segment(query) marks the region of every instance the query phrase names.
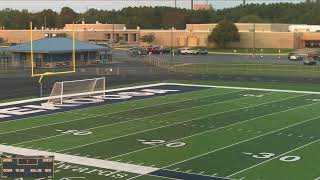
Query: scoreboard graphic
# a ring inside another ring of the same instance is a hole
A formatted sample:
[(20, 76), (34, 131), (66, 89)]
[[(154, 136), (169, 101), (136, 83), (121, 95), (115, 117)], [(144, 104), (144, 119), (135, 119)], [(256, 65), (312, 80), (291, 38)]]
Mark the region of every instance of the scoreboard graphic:
[(1, 160), (0, 168), (1, 172), (0, 174), (0, 178), (22, 178), (20, 177), (27, 178), (53, 178), (54, 176), (54, 157), (52, 156), (1, 156), (0, 162)]

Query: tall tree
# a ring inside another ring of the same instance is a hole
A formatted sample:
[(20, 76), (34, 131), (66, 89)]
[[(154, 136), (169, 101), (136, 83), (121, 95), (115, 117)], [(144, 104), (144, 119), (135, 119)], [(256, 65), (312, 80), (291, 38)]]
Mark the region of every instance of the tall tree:
[(233, 22), (226, 20), (222, 20), (224, 21), (219, 22), (219, 24), (213, 29), (211, 33), (208, 37), (208, 42), (212, 43), (216, 43), (219, 47), (226, 47), (227, 44), (231, 42), (235, 42), (240, 40), (240, 35), (236, 26)]
[(239, 23), (261, 23), (265, 22), (263, 19), (256, 15), (248, 15), (241, 17), (239, 21)]
[(77, 13), (72, 9), (68, 7), (63, 7), (61, 10), (61, 11), (58, 17), (58, 25), (59, 27), (63, 27), (65, 24), (69, 24), (74, 22), (78, 20), (77, 17)]
[(149, 44), (150, 46), (155, 40), (156, 39), (154, 34), (147, 34), (141, 37), (141, 41)]

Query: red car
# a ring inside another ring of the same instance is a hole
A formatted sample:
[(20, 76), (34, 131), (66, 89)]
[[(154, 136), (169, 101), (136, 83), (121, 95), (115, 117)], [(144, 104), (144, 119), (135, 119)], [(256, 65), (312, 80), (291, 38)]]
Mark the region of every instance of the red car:
[(309, 59), (315, 59), (319, 58), (319, 53), (309, 53), (308, 56)]
[(151, 47), (147, 48), (147, 52), (149, 55), (150, 51), (152, 54), (160, 54), (161, 53), (161, 49), (158, 47)]

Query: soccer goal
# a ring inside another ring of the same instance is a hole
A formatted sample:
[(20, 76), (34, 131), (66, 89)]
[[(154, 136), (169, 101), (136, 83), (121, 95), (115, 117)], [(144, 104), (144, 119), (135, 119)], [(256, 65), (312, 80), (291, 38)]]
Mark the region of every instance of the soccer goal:
[(63, 104), (65, 100), (77, 98), (82, 97), (86, 97), (97, 96), (97, 97), (105, 95), (105, 85), (106, 87), (105, 78), (103, 77), (101, 78), (97, 78), (80, 80), (68, 81), (56, 82), (48, 99), (48, 102), (43, 104), (43, 105), (52, 106), (59, 104)]

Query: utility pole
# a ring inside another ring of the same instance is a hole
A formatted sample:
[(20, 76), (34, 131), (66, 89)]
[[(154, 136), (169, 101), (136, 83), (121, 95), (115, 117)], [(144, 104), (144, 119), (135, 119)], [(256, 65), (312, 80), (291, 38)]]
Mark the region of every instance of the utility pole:
[(194, 0), (191, 0), (191, 10), (193, 11)]
[(45, 15), (44, 20), (44, 28), (46, 31), (47, 27), (47, 17)]
[(173, 57), (174, 55), (173, 52), (174, 54), (173, 49), (173, 33), (174, 27), (171, 27), (171, 61), (173, 61)]
[(243, 0), (243, 6), (246, 6), (246, 0)]
[(177, 0), (173, 1), (175, 2), (175, 8), (177, 8)]
[(256, 43), (255, 45), (256, 41), (255, 43), (256, 39), (256, 25), (254, 22), (253, 27), (253, 58), (255, 58), (255, 49)]
[(113, 21), (112, 28), (112, 49), (114, 49), (114, 36), (115, 36), (114, 32), (115, 30), (114, 23)]

